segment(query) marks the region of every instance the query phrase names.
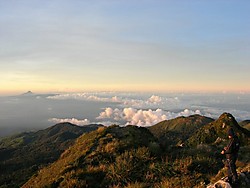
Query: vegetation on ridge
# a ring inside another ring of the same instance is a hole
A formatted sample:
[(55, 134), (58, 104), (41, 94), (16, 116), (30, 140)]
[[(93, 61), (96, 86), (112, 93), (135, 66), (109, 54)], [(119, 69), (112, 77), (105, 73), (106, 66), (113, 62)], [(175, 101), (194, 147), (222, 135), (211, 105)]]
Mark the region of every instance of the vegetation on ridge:
[[(93, 132), (84, 135), (79, 138), (75, 144), (63, 153), (58, 161), (47, 167), (40, 170), (37, 175), (33, 176), (23, 187), (30, 187), (30, 185), (41, 187), (160, 187), (205, 187), (217, 174), (223, 167), (222, 161), (223, 157), (220, 153), (222, 141), (218, 146), (212, 141), (201, 143), (199, 139), (195, 142), (191, 139), (196, 138), (200, 135), (200, 130), (207, 130), (204, 128), (212, 126), (214, 129), (224, 124), (237, 128), (237, 132), (243, 142), (242, 146), (241, 155), (244, 156), (244, 152), (248, 151), (248, 142), (247, 131), (237, 127), (239, 126), (233, 117), (229, 114), (223, 114), (218, 120), (214, 121), (209, 118), (196, 115), (185, 118), (181, 117), (175, 119), (168, 122), (162, 122), (162, 128), (158, 124), (148, 129), (131, 126), (125, 127), (114, 126), (106, 128), (101, 128)], [(173, 130), (177, 130), (182, 131), (182, 125), (185, 129), (187, 134), (182, 134), (181, 140), (187, 144), (181, 147), (176, 147), (177, 137), (173, 137), (175, 142), (164, 143), (164, 149), (161, 140), (154, 136), (166, 135)], [(216, 131), (211, 135), (212, 139), (225, 138), (227, 126), (222, 132)], [(241, 165), (249, 164), (245, 157), (241, 157)], [(187, 131), (188, 128), (193, 131)]]
[(245, 145), (249, 144), (249, 142), (250, 132), (240, 126), (232, 115), (228, 113), (223, 113), (217, 120), (210, 123), (206, 125), (193, 134), (187, 141), (187, 144), (191, 146), (196, 146), (200, 144), (207, 144), (218, 145), (216, 146), (222, 145), (221, 147), (223, 148), (223, 144), (224, 145), (228, 142), (227, 137), (228, 136), (227, 131), (231, 126), (235, 131), (241, 141), (241, 145)]
[(153, 126), (149, 127), (149, 130), (157, 137), (164, 148), (166, 148), (169, 146), (179, 146), (187, 140), (192, 134), (205, 125), (215, 120), (212, 119), (204, 116), (198, 115), (191, 115), (193, 116), (185, 117), (181, 116), (171, 120), (167, 120), (160, 122), (157, 124)]
[(238, 170), (247, 170), (250, 163), (248, 155), (250, 150), (249, 141), (249, 131), (239, 126), (231, 114), (224, 113), (216, 120), (198, 115), (194, 115), (189, 117), (179, 117), (175, 119), (162, 122), (149, 128), (145, 128), (133, 126), (121, 127), (117, 126), (103, 127), (83, 135), (78, 138), (75, 143), (62, 153), (59, 159), (55, 162), (45, 167), (38, 170), (29, 181), (24, 184), (23, 187), (95, 187), (110, 188), (125, 187), (129, 188), (144, 187), (154, 187), (158, 188), (173, 187), (181, 188), (188, 187), (202, 188), (224, 176), (225, 176), (225, 169), (222, 160), (225, 157), (220, 154), (221, 149), (228, 143), (227, 135), (227, 131), (230, 126), (234, 128), (241, 141), (241, 147), (237, 164)]
[(71, 145), (73, 144), (75, 139), (84, 133), (97, 129), (101, 125), (90, 125), (85, 127), (81, 127), (68, 123), (62, 123), (37, 132), (22, 133), (9, 137), (1, 139), (0, 142), (0, 187), (19, 187), (24, 183), (40, 168), (48, 164), (53, 162), (58, 159), (61, 153)]
[(173, 172), (171, 165), (161, 165), (157, 159), (155, 151), (158, 152), (160, 148), (152, 134), (145, 128), (141, 128), (133, 126), (122, 127), (114, 126), (113, 127), (103, 128), (99, 128), (98, 130), (82, 136), (77, 140), (76, 144), (64, 152), (61, 156), (60, 160), (50, 166), (39, 171), (38, 175), (29, 180), (23, 187), (28, 187), (36, 182), (36, 187), (45, 187), (43, 186), (56, 187), (107, 187), (111, 185), (124, 186), (132, 182), (143, 182), (148, 183), (158, 179), (158, 181), (163, 177), (170, 176)]

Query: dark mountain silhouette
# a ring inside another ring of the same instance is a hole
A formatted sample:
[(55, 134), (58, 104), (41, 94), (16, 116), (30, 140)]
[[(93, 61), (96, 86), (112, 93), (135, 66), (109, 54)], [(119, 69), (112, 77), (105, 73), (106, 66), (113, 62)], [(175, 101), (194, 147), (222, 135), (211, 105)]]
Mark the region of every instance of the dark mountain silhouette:
[(64, 150), (74, 143), (75, 139), (84, 133), (92, 131), (97, 129), (100, 125), (77, 126), (69, 123), (62, 123), (53, 126), (44, 130), (36, 132), (30, 132), (18, 134), (10, 137), (5, 138), (0, 140), (0, 171), (5, 173), (0, 173), (0, 185), (7, 187), (14, 187), (22, 184), (36, 171), (43, 166), (55, 161), (60, 155)]
[(27, 92), (20, 95), (24, 96), (28, 96), (33, 95), (35, 94), (31, 91), (27, 91)]

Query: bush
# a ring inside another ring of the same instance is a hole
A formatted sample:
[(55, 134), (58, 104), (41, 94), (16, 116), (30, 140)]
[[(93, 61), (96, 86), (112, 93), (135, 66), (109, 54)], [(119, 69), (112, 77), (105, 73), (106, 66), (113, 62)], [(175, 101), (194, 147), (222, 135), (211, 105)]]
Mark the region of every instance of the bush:
[(127, 185), (129, 183), (143, 180), (143, 173), (144, 175), (147, 169), (147, 166), (151, 158), (150, 157), (150, 153), (148, 149), (144, 147), (141, 148), (135, 149), (134, 150), (126, 151), (119, 156), (115, 159), (115, 163), (113, 163), (108, 166), (107, 173), (107, 177), (109, 181), (114, 183), (115, 184)]

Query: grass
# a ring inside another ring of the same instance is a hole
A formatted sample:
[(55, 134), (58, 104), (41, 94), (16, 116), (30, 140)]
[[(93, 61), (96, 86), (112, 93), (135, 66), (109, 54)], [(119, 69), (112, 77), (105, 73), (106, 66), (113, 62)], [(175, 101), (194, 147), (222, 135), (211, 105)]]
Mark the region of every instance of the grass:
[[(189, 187), (201, 188), (206, 187), (210, 180), (214, 181), (222, 176), (225, 171), (222, 161), (223, 157), (220, 153), (221, 146), (212, 142), (204, 143), (200, 143), (192, 147), (186, 147), (182, 148), (174, 147), (168, 147), (172, 150), (167, 149), (163, 150), (159, 142), (146, 128), (142, 128), (130, 126), (123, 128), (116, 126), (106, 128), (102, 127), (95, 131), (83, 135), (77, 140), (75, 144), (63, 153), (58, 161), (45, 168), (41, 169), (39, 173), (27, 182), (23, 187), (28, 187), (33, 184), (39, 187), (86, 187), (101, 188), (152, 187), (160, 188), (171, 187), (182, 188)], [(245, 165), (249, 164), (249, 159), (246, 157), (249, 152), (249, 146), (243, 146), (240, 153), (240, 159), (237, 165), (243, 169)], [(208, 133), (215, 132), (212, 128)]]

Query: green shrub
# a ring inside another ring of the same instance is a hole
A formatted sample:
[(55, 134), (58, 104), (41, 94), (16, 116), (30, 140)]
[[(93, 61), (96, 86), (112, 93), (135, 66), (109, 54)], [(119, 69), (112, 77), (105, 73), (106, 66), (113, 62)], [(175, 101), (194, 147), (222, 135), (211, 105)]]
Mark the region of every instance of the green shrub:
[(150, 157), (150, 153), (148, 149), (144, 147), (140, 148), (134, 150), (126, 151), (119, 156), (115, 159), (115, 163), (113, 163), (108, 166), (107, 177), (109, 180), (115, 184), (118, 184), (125, 185), (129, 183), (138, 181), (142, 181), (143, 175), (146, 171), (147, 170), (147, 166), (151, 158)]

